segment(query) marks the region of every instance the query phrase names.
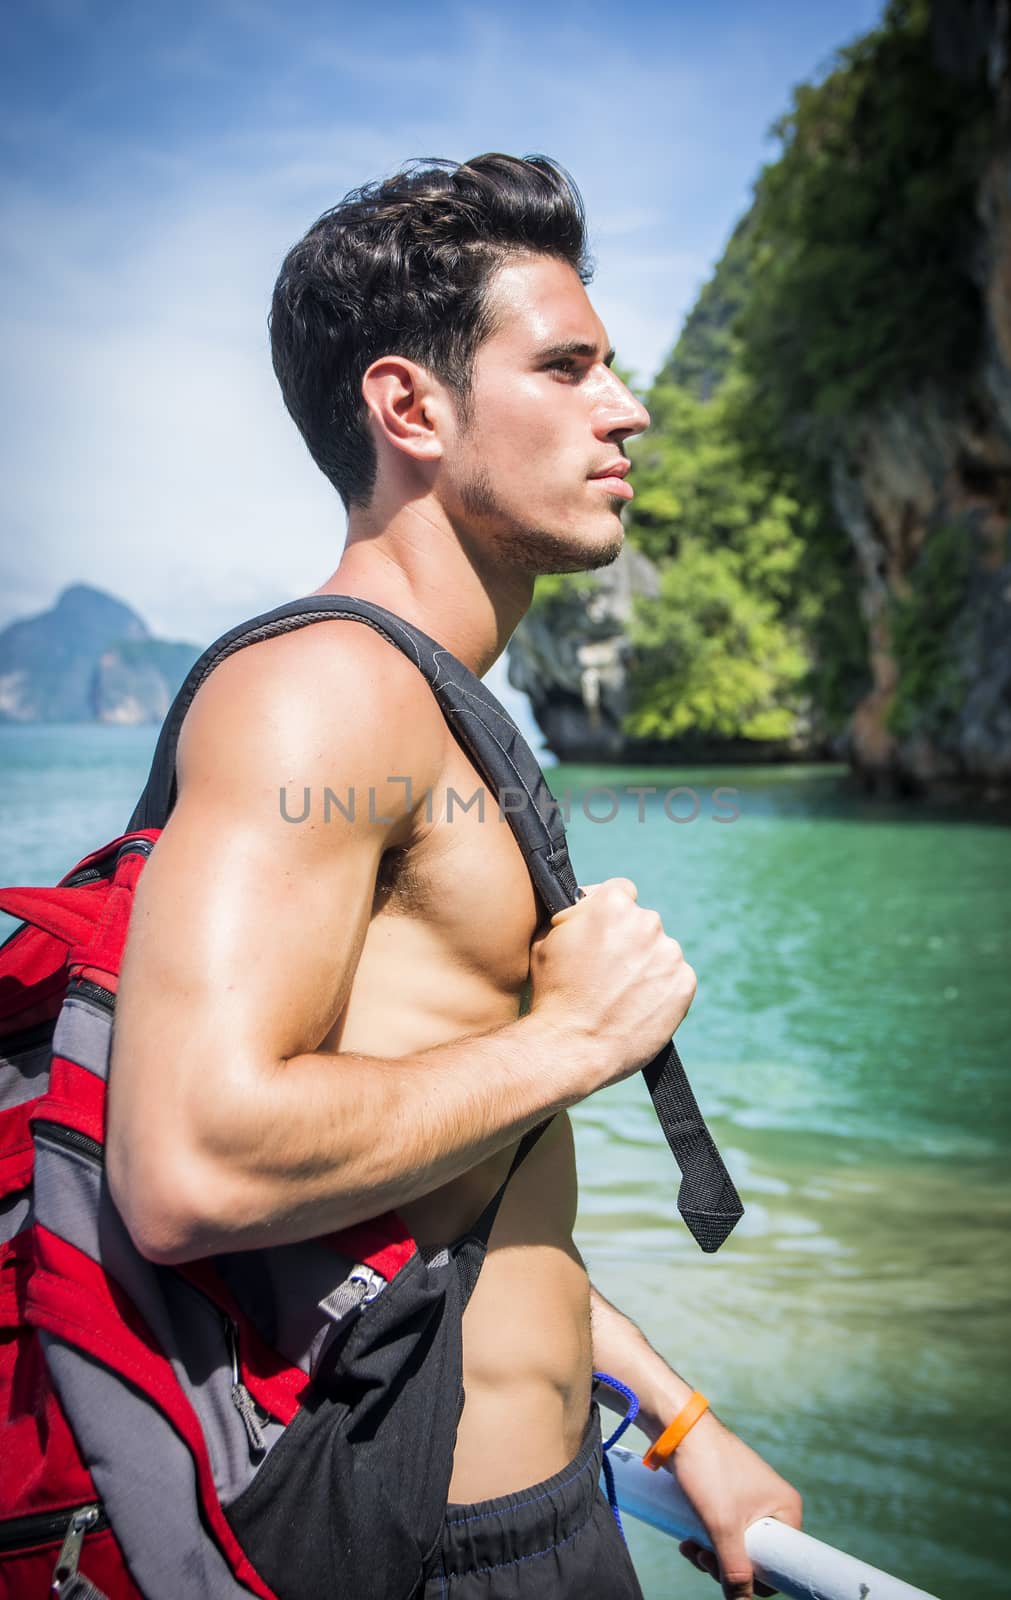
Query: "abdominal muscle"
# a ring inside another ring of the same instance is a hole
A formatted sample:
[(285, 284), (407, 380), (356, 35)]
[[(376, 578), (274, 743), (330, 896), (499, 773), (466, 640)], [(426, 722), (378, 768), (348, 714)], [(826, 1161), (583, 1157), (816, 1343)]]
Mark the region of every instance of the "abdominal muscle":
[[(463, 1319), (464, 1407), (458, 1430), (450, 1497), (455, 1503), (498, 1497), (554, 1476), (578, 1451), (588, 1418), (591, 1378), (589, 1283), (572, 1238), (577, 1194), (573, 1139), (567, 1115), (556, 1116), (510, 1181), (493, 1228), (485, 1262)], [(506, 1024), (517, 1017), (518, 998), (446, 959), (446, 951), (423, 950), (426, 934), (416, 920), (384, 913), (374, 919), (357, 970), (349, 1003), (325, 1048), (397, 1057)], [(516, 1148), (515, 1143), (452, 1182), (398, 1210), (421, 1245), (441, 1245), (461, 1236), (475, 1222), (507, 1173)]]
[[(485, 1263), (463, 1320), (463, 1377), (465, 1401), (457, 1436), (450, 1500), (460, 1502), (488, 1499), (526, 1487), (554, 1475), (578, 1452), (589, 1411), (591, 1372), (589, 1286), (585, 1270), (571, 1238), (571, 1212), (575, 1189), (571, 1131), (566, 1117), (558, 1117), (541, 1138), (509, 1185), (493, 1230)], [(418, 1204), (438, 1210), (443, 1196), (454, 1210), (453, 1184)], [(410, 1206), (403, 1211), (411, 1231), (426, 1232)], [(492, 1191), (501, 1179), (501, 1162), (489, 1163)], [(460, 1182), (484, 1175), (481, 1167)]]

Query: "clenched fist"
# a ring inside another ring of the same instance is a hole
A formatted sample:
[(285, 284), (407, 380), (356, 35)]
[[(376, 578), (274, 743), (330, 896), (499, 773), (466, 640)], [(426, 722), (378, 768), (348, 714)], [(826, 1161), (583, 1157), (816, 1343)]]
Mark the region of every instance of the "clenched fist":
[(549, 929), (533, 942), (531, 954), (531, 1013), (556, 1026), (565, 1035), (584, 1044), (589, 1076), (586, 1093), (629, 1076), (652, 1060), (672, 1036), (689, 1009), (696, 990), (696, 976), (677, 941), (666, 936), (659, 914), (637, 906), (635, 884), (617, 877), (587, 888), (581, 900), (553, 916)]

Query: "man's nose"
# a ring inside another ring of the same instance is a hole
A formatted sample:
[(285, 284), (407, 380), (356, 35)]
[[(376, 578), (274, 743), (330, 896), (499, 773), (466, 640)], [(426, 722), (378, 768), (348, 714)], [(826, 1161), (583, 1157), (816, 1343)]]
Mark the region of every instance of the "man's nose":
[(612, 380), (608, 396), (603, 397), (597, 410), (595, 431), (601, 436), (620, 442), (644, 432), (650, 426), (650, 416), (647, 409), (615, 374), (609, 374)]

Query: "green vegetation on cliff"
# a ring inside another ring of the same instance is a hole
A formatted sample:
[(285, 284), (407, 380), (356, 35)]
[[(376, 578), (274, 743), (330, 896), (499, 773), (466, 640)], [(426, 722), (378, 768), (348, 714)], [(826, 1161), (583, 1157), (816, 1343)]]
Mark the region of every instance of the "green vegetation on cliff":
[(900, 736), (918, 731), (942, 740), (953, 715), (957, 712), (965, 693), (965, 664), (960, 659), (955, 630), (970, 578), (970, 550), (965, 525), (950, 521), (931, 535), (910, 575), (909, 592), (892, 603), (891, 639), (898, 670), (898, 688), (889, 712), (889, 727)]
[[(981, 329), (981, 301), (972, 277), (975, 192), (992, 121), (987, 88), (951, 79), (934, 63), (928, 0), (891, 0), (877, 29), (840, 52), (823, 81), (796, 90), (793, 108), (776, 127), (782, 151), (758, 178), (753, 207), (737, 228), (647, 398), (654, 427), (633, 449), (637, 495), (628, 522), (630, 539), (660, 565), (662, 599), (639, 601), (630, 633), (635, 650), (629, 734), (663, 739), (693, 732), (729, 737), (825, 740), (841, 730), (868, 683), (868, 647), (858, 602), (860, 580), (851, 543), (832, 512), (829, 467), (868, 414), (931, 377), (956, 378), (976, 359)], [(944, 552), (927, 557), (910, 599), (896, 607), (895, 645), (905, 677), (895, 717), (908, 727), (920, 707), (940, 716), (958, 690), (938, 654), (962, 571)]]
[(745, 291), (738, 326), (741, 360), (765, 423), (789, 436), (801, 428), (805, 457), (814, 444), (829, 448), (851, 419), (939, 373), (954, 379), (976, 356), (981, 323), (977, 290), (971, 276), (976, 187), (989, 125), (990, 97), (982, 83), (975, 87), (946, 75), (934, 60), (929, 0), (892, 0), (879, 27), (838, 54), (837, 64), (821, 83), (797, 88), (793, 108), (776, 127), (783, 153), (765, 169), (756, 188)]
[(685, 389), (701, 400), (708, 400), (730, 372), (738, 342), (735, 336), (735, 323), (745, 304), (753, 245), (753, 215), (750, 211), (736, 226), (714, 273), (703, 287), (684, 324), (677, 344), (656, 378), (657, 387), (672, 384)]
[[(658, 381), (648, 398), (654, 426), (636, 450), (636, 497), (629, 523), (630, 538), (661, 567), (660, 597), (638, 601), (633, 621), (634, 665), (631, 678), (632, 706), (626, 728), (633, 736), (659, 740), (694, 734), (729, 738), (786, 739), (795, 733), (806, 667), (801, 634), (790, 614), (797, 570), (802, 560), (806, 512), (780, 482), (748, 460), (730, 422), (735, 402), (735, 382), (730, 378), (708, 403), (674, 383)], [(704, 388), (711, 368), (699, 368)]]
[(681, 544), (677, 560), (663, 569), (660, 596), (638, 601), (634, 635), (637, 658), (630, 677), (635, 708), (628, 718), (628, 732), (654, 741), (701, 733), (717, 736), (779, 741), (793, 734), (795, 719), (788, 701), (789, 690), (803, 678), (806, 664), (803, 655), (779, 620), (774, 605), (760, 597), (738, 558), (687, 538)]

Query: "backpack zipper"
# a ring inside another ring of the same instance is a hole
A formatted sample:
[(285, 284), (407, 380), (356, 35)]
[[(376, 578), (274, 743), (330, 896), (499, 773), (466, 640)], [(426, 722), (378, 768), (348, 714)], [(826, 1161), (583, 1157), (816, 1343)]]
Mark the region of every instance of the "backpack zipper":
[[(96, 1503), (57, 1511), (30, 1514), (0, 1522), (0, 1551), (23, 1549), (52, 1542), (63, 1534), (65, 1545), (75, 1519), (94, 1513), (83, 1531), (95, 1531), (108, 1526), (108, 1519), (103, 1509)], [(60, 1561), (65, 1553), (61, 1550)]]
[(367, 1265), (355, 1264), (345, 1279), (324, 1297), (319, 1303), (319, 1307), (333, 1324), (340, 1326), (352, 1311), (360, 1311), (374, 1300), (387, 1286), (387, 1280)]
[(89, 979), (77, 978), (68, 985), (67, 992), (67, 997), (80, 997), (98, 1006), (109, 1013), (113, 1014), (115, 1003), (115, 996), (111, 991)]
[(50, 1587), (50, 1594), (59, 1596), (62, 1592), (65, 1584), (77, 1577), (81, 1551), (85, 1535), (97, 1525), (101, 1512), (97, 1503), (73, 1511), (53, 1574)]
[(111, 862), (113, 872), (120, 859), (131, 854), (139, 854), (146, 857), (150, 855), (153, 848), (152, 842), (145, 839), (134, 839), (114, 852), (100, 858), (100, 862), (74, 873), (61, 883), (60, 887), (76, 887), (88, 882), (96, 881), (109, 875), (107, 864)]
[(104, 1158), (102, 1146), (98, 1141), (79, 1131), (45, 1119), (35, 1119), (34, 1129), (52, 1142), (84, 1155), (98, 1165), (104, 1165)]
[(243, 1424), (251, 1450), (254, 1454), (262, 1456), (266, 1453), (267, 1443), (262, 1430), (262, 1422), (271, 1420), (269, 1414), (259, 1406), (242, 1380), (239, 1349), (239, 1329), (234, 1319), (225, 1312), (221, 1312), (231, 1369), (231, 1400)]
[(329, 1379), (330, 1369), (337, 1360), (353, 1326), (364, 1312), (365, 1307), (373, 1302), (388, 1286), (387, 1280), (367, 1265), (359, 1263), (353, 1266), (347, 1277), (333, 1290), (319, 1302), (319, 1308), (326, 1316), (331, 1325), (317, 1338), (311, 1358), (310, 1375), (313, 1382), (325, 1386)]
[[(362, 1309), (373, 1302), (388, 1286), (386, 1278), (367, 1265), (356, 1264), (343, 1282), (320, 1303), (320, 1308), (335, 1322), (342, 1321), (349, 1311)], [(83, 1155), (99, 1165), (104, 1164), (104, 1150), (99, 1142), (78, 1130), (44, 1119), (34, 1119), (34, 1129), (50, 1141)], [(238, 1326), (203, 1290), (195, 1290), (216, 1307), (224, 1322), (233, 1376), (233, 1400), (246, 1420), (243, 1409), (245, 1402), (235, 1397), (235, 1390), (240, 1389), (251, 1407), (256, 1405), (240, 1379), (238, 1357)], [(255, 1447), (264, 1448), (261, 1434)]]
[(353, 1285), (355, 1293), (361, 1292), (357, 1302), (359, 1308), (372, 1303), (375, 1299), (387, 1286), (387, 1279), (365, 1264), (358, 1264), (352, 1270), (345, 1282), (347, 1286)]

